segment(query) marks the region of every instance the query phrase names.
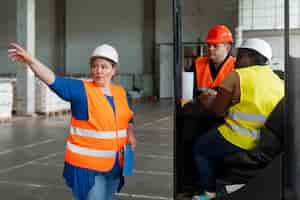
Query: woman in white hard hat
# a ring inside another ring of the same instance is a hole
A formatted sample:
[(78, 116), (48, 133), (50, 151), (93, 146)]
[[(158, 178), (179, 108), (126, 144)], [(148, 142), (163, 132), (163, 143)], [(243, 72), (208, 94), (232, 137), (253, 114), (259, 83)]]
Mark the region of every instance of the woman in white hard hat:
[[(210, 114), (216, 116), (225, 116), (225, 123), (214, 128), (205, 134), (198, 137), (194, 147), (194, 154), (195, 162), (199, 178), (199, 186), (202, 190), (202, 194), (193, 196), (193, 199), (198, 200), (210, 199), (216, 197), (216, 178), (218, 163), (223, 160), (226, 154), (238, 151), (252, 150), (258, 143), (260, 136), (260, 130), (273, 109), (283, 97), (284, 93), (284, 87), (283, 83), (277, 75), (272, 71), (271, 67), (267, 65), (272, 56), (272, 51), (270, 46), (266, 41), (256, 38), (245, 40), (238, 50), (237, 60), (236, 64), (235, 71), (229, 73), (227, 77), (222, 81), (219, 92), (211, 105), (206, 107)], [(206, 102), (201, 103), (206, 104)]]
[(74, 199), (79, 200), (108, 200), (112, 199), (115, 193), (123, 184), (122, 168), (124, 164), (124, 148), (129, 142), (134, 150), (136, 146), (136, 140), (133, 131), (133, 126), (132, 121), (133, 113), (129, 107), (125, 92), (123, 88), (111, 83), (112, 78), (116, 71), (119, 60), (118, 53), (112, 46), (105, 44), (98, 47), (94, 50), (90, 58), (90, 65), (91, 81), (86, 81), (78, 80), (57, 76), (47, 67), (31, 55), (19, 45), (12, 43), (9, 50), (9, 57), (14, 61), (27, 64), (39, 79), (46, 83), (55, 93), (65, 100), (71, 103), (72, 113), (69, 133), (67, 137), (65, 152), (65, 156), (64, 177), (67, 185), (72, 188)]

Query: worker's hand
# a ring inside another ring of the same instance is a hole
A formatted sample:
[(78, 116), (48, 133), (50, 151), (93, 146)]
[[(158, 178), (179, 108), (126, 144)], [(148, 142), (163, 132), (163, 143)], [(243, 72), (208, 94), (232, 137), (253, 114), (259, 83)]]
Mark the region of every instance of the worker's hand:
[(29, 64), (33, 63), (34, 59), (28, 52), (19, 45), (14, 43), (10, 43), (9, 45), (8, 54), (9, 58), (13, 61), (20, 62), (20, 63)]
[(208, 89), (207, 91), (201, 93), (201, 94), (198, 98), (201, 103), (207, 108), (209, 108), (211, 104), (215, 98), (217, 94), (217, 92), (216, 91), (212, 89)]
[(134, 133), (133, 129), (133, 125), (131, 124), (130, 123), (127, 130), (128, 132), (128, 141), (130, 145), (131, 143), (132, 150), (135, 151), (137, 144), (137, 143)]
[(209, 89), (205, 92), (207, 92), (209, 96), (216, 96), (217, 95), (217, 91), (213, 89)]
[(131, 145), (133, 151), (135, 151), (137, 144), (137, 143), (136, 139), (134, 135), (129, 135), (129, 142)]
[(181, 101), (181, 107), (184, 107), (185, 104), (189, 102), (190, 101), (184, 98), (182, 98)]

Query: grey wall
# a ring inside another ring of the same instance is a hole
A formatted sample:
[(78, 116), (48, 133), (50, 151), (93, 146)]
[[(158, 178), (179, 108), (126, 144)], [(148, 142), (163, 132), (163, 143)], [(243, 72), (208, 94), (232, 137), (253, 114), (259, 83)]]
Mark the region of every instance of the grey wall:
[(238, 0), (228, 0), (224, 1), (216, 0), (185, 0), (183, 6), (183, 17), (184, 15), (183, 24), (183, 41), (190, 42), (188, 41), (196, 42), (200, 40), (203, 41), (205, 40), (208, 29), (212, 26), (218, 24), (223, 24), (228, 26), (231, 30), (234, 35), (234, 29), (238, 23), (238, 17), (237, 13), (238, 9)]
[(36, 56), (44, 63), (52, 69), (54, 70), (57, 64), (57, 60), (56, 55), (55, 53), (57, 44), (56, 37), (55, 13), (55, 1), (53, 0), (39, 0), (37, 1), (36, 2)]
[(173, 31), (172, 28), (172, 2), (171, 0), (156, 0), (155, 7), (156, 5), (155, 12), (155, 21), (156, 19), (155, 28), (155, 42), (157, 43), (172, 42), (173, 39), (171, 38), (173, 37), (172, 32)]
[(1, 2), (0, 13), (0, 65), (0, 74), (15, 73), (17, 66), (10, 61), (7, 56), (7, 47), (9, 42), (17, 41), (16, 40), (16, 1), (14, 0), (4, 0)]
[[(238, 21), (238, 0), (228, 0), (224, 1), (216, 0), (184, 0), (182, 6), (182, 16), (183, 14), (182, 23), (183, 23), (182, 30), (183, 35), (182, 36), (184, 42), (196, 42), (205, 38), (208, 29), (212, 26), (218, 24), (224, 24), (228, 26), (234, 34), (234, 29), (237, 25)], [(172, 0), (156, 0), (156, 42), (157, 43), (173, 42), (172, 15)]]
[(66, 59), (67, 73), (88, 73), (88, 59), (93, 49), (97, 46), (103, 43), (108, 43), (114, 45), (118, 50), (120, 54), (120, 72), (141, 73), (143, 68), (143, 48), (142, 44), (143, 28), (143, 1), (139, 0), (122, 1), (118, 0), (91, 0), (87, 1), (73, 0), (67, 0), (66, 23)]
[[(55, 25), (54, 0), (40, 0), (36, 2), (36, 56), (40, 59), (52, 69), (55, 64)], [(7, 56), (7, 46), (9, 42), (16, 42), (16, 0), (5, 0), (1, 7), (0, 18), (1, 31), (0, 32), (0, 74), (15, 73), (19, 66), (9, 60)]]
[(152, 73), (154, 70), (154, 64), (155, 42), (155, 0), (144, 0), (144, 9), (143, 37), (143, 46), (144, 52), (143, 56), (144, 60), (144, 64), (143, 68), (144, 68), (143, 72), (146, 73)]
[[(78, 0), (66, 0), (66, 59), (67, 73), (87, 73), (88, 58), (94, 47), (104, 42), (110, 43), (116, 46), (120, 53), (121, 66), (120, 71), (123, 73), (136, 73), (151, 72), (153, 63), (149, 64), (150, 60), (145, 58), (151, 54), (151, 44), (146, 41), (148, 36), (152, 37), (150, 31), (155, 31), (155, 39), (150, 39), (156, 43), (165, 42), (172, 42), (172, 9), (171, 0), (157, 0), (150, 6), (155, 6), (155, 17), (150, 11), (144, 12), (149, 6), (144, 6), (144, 1), (140, 0), (121, 1), (115, 0), (90, 0), (85, 2)], [(183, 41), (197, 41), (201, 36), (206, 34), (207, 28), (211, 25), (217, 23), (224, 23), (233, 28), (236, 20), (231, 11), (233, 7), (222, 8), (226, 2), (214, 0), (208, 2), (201, 0), (185, 0), (183, 6)], [(55, 51), (57, 43), (56, 39), (55, 14), (55, 1), (51, 0), (40, 0), (36, 2), (37, 11), (36, 26), (37, 31), (36, 38), (36, 54), (41, 60), (51, 67), (56, 65)], [(5, 6), (1, 6), (0, 19), (1, 28), (0, 37), (0, 44), (1, 48), (0, 53), (0, 73), (16, 72), (16, 66), (7, 59), (7, 53), (6, 48), (8, 41), (13, 41), (16, 37), (16, 12), (16, 4), (15, 0), (6, 0)], [(211, 7), (216, 14), (220, 9), (227, 12), (214, 18), (208, 11)], [(155, 18), (155, 22), (151, 20), (151, 14)], [(147, 24), (152, 27), (150, 29)]]

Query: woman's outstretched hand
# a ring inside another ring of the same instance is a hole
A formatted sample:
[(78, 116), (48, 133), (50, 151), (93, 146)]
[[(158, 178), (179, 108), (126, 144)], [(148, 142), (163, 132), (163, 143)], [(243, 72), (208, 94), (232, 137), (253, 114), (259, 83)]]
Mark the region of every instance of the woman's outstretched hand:
[(55, 74), (46, 66), (37, 59), (29, 54), (24, 48), (19, 45), (15, 43), (11, 43), (9, 44), (8, 53), (8, 57), (13, 61), (28, 65), (37, 77), (48, 85), (52, 84), (54, 82), (55, 78)]
[(13, 61), (22, 63), (27, 64), (32, 64), (32, 63), (34, 59), (26, 50), (19, 45), (15, 43), (10, 43), (9, 45), (8, 54), (9, 58)]

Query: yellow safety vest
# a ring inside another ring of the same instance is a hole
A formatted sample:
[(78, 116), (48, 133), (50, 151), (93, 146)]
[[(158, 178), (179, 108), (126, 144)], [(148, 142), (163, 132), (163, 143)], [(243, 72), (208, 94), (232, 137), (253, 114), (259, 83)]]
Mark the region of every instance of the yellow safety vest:
[(272, 111), (284, 95), (284, 86), (283, 82), (272, 70), (270, 66), (252, 66), (246, 68), (236, 69), (236, 71), (239, 75), (240, 83), (240, 102), (230, 108), (225, 120), (225, 124), (218, 127), (219, 131), (227, 141), (245, 150), (252, 150), (257, 144), (260, 137), (260, 129), (263, 127), (266, 120)]

